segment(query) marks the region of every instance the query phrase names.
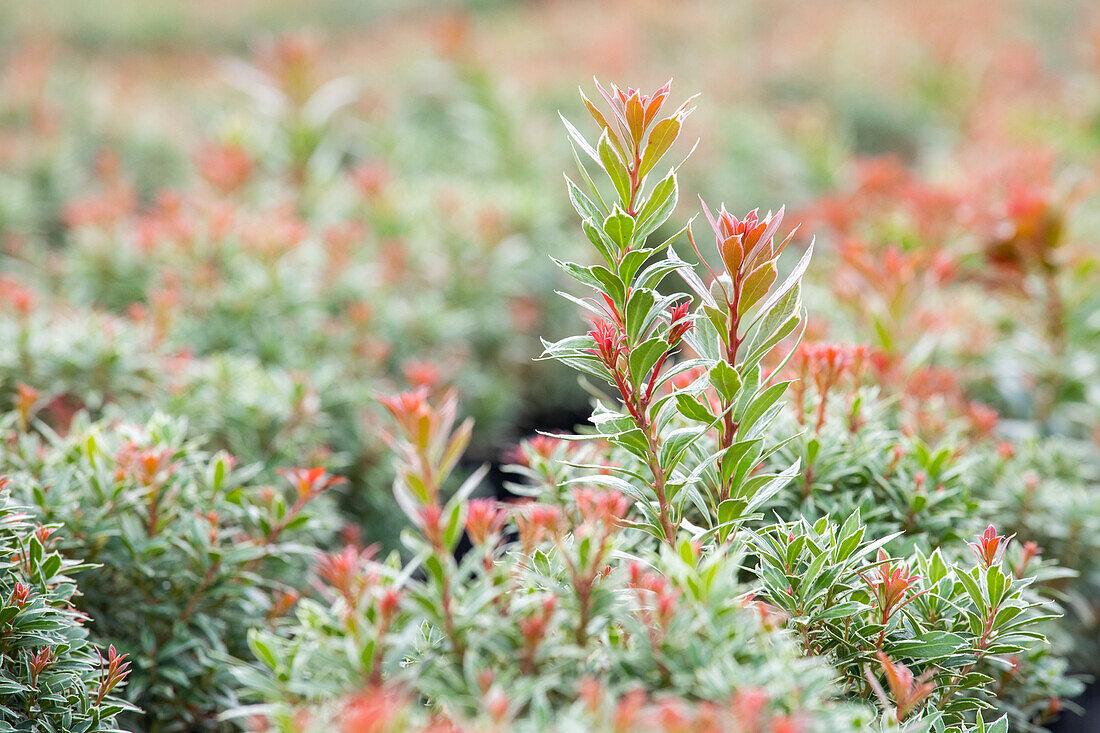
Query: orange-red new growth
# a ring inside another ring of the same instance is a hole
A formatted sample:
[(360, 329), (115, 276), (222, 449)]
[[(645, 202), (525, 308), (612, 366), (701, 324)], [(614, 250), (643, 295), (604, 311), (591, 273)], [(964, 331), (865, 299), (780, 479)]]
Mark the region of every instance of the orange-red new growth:
[(1008, 542), (1012, 538), (997, 534), (996, 528), (991, 523), (978, 538), (978, 542), (969, 542), (968, 545), (983, 565), (987, 568), (991, 567), (995, 564), (999, 565), (1004, 555)]
[(126, 660), (128, 653), (119, 654), (114, 646), (110, 645), (108, 651), (108, 656), (105, 664), (101, 655), (100, 660), (101, 680), (97, 689), (96, 706), (100, 706), (107, 695), (129, 675), (130, 662)]
[(287, 479), (297, 493), (299, 501), (306, 501), (313, 498), (331, 486), (347, 483), (347, 478), (331, 475), (322, 467), (304, 468), (300, 467), (286, 469), (278, 468), (278, 473)]
[(598, 357), (605, 367), (614, 374), (618, 370), (620, 358), (626, 354), (626, 343), (620, 328), (605, 319), (596, 319), (593, 323), (593, 328), (587, 333), (595, 341), (595, 346), (587, 351)]
[(363, 566), (374, 554), (375, 548), (371, 547), (361, 550), (350, 545), (337, 552), (323, 556), (318, 562), (317, 572), (329, 585), (343, 596), (351, 608), (356, 607), (366, 587), (367, 578)]
[(860, 576), (869, 588), (879, 613), (878, 621), (883, 627), (880, 633), (878, 645), (881, 646), (885, 638), (886, 627), (892, 617), (902, 608), (925, 592), (911, 594), (915, 584), (920, 580), (920, 576), (910, 573), (908, 566), (904, 564), (894, 565), (884, 550), (879, 549), (878, 557), (879, 565), (871, 577)]
[(471, 541), (475, 545), (484, 545), (499, 534), (506, 518), (506, 513), (500, 508), (499, 503), (493, 499), (473, 499), (468, 503), (466, 518), (466, 529)]
[(561, 514), (557, 507), (544, 504), (531, 503), (517, 508), (515, 518), (520, 541), (525, 552), (530, 553), (536, 545), (547, 539), (555, 538), (561, 532)]
[(577, 488), (572, 491), (572, 497), (583, 522), (599, 522), (608, 526), (615, 526), (624, 518), (629, 508), (629, 501), (618, 491), (606, 491), (587, 488)]
[(931, 695), (935, 688), (935, 684), (930, 681), (931, 672), (927, 671), (919, 677), (915, 679), (911, 671), (903, 664), (894, 662), (887, 657), (885, 653), (879, 650), (877, 655), (885, 675), (896, 705), (896, 719), (900, 724), (912, 711), (916, 709)]

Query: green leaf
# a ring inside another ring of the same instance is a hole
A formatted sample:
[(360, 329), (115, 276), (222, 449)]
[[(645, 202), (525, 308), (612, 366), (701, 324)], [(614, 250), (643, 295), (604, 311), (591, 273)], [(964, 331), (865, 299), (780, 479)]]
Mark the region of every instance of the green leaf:
[(745, 435), (752, 430), (763, 415), (782, 397), (790, 382), (780, 382), (767, 388), (751, 401), (742, 415), (736, 417), (739, 425), (738, 434)]
[(574, 208), (583, 220), (591, 219), (599, 221), (603, 220), (607, 212), (603, 211), (584, 194), (568, 176), (565, 176), (569, 198)]
[(730, 403), (735, 400), (742, 387), (742, 379), (740, 374), (725, 361), (719, 361), (710, 369), (709, 374), (710, 381), (724, 403)]
[(643, 461), (648, 459), (649, 444), (641, 430), (634, 428), (633, 429), (623, 432), (609, 438), (609, 441), (624, 448)]
[(694, 396), (679, 392), (676, 396), (677, 409), (684, 416), (690, 420), (707, 424), (710, 424), (715, 418), (701, 400)]
[(46, 557), (41, 566), (41, 572), (42, 578), (48, 582), (57, 574), (61, 567), (63, 561), (58, 553), (53, 553)]
[(629, 356), (628, 363), (634, 383), (640, 385), (649, 377), (649, 373), (659, 360), (669, 349), (667, 342), (662, 337), (654, 337), (644, 342), (633, 349)]
[(777, 278), (777, 272), (774, 260), (762, 264), (755, 269), (746, 277), (738, 304), (738, 312), (742, 314), (746, 313), (762, 298), (767, 294), (768, 290)]
[(589, 240), (597, 249), (609, 266), (614, 265), (617, 257), (617, 252), (613, 249), (614, 243), (610, 241), (606, 234), (595, 225), (592, 220), (588, 219), (582, 221), (582, 229)]
[(638, 214), (637, 236), (641, 240), (660, 227), (668, 218), (676, 206), (678, 199), (678, 188), (675, 174), (671, 171), (667, 176), (655, 185), (650, 195)]
[(758, 311), (758, 315), (753, 319), (753, 323), (760, 318), (762, 314), (768, 313), (776, 302), (787, 294), (795, 285), (799, 283), (808, 266), (813, 254), (814, 243), (812, 239), (807, 249), (799, 261), (780, 287), (774, 290)]
[[(631, 283), (638, 270), (653, 254), (653, 250), (641, 249), (635, 249), (624, 254), (618, 265), (618, 273), (620, 278), (626, 283)], [(642, 283), (635, 286), (641, 288), (647, 288), (651, 286)]]
[(1002, 570), (998, 566), (994, 565), (986, 570), (986, 580), (989, 603), (991, 607), (997, 607), (1003, 599), (1008, 585), (1008, 580)]
[(279, 664), (268, 634), (256, 629), (249, 629), (246, 639), (249, 647), (258, 660), (262, 662), (268, 669), (274, 671), (278, 668)]
[(559, 112), (559, 116), (565, 127), (570, 138), (594, 161), (599, 163), (600, 159), (595, 149), (588, 143), (580, 132)]
[(623, 314), (625, 327), (630, 343), (634, 343), (645, 334), (648, 328), (659, 314), (653, 290), (636, 288), (630, 292)]
[(608, 237), (622, 250), (628, 250), (631, 246), (635, 228), (635, 220), (627, 214), (617, 210), (604, 220), (603, 228)]
[(666, 275), (683, 267), (685, 263), (669, 260), (661, 260), (646, 267), (637, 277), (636, 286), (641, 287), (656, 287)]
[(943, 631), (930, 631), (912, 638), (895, 643), (890, 646), (893, 655), (908, 657), (920, 661), (931, 661), (950, 656), (966, 646), (967, 642), (963, 637), (956, 634)]
[(617, 275), (607, 268), (599, 265), (596, 265), (589, 268), (590, 273), (598, 282), (600, 287), (620, 308), (625, 305), (626, 291), (626, 286), (618, 275)]
[(969, 596), (982, 615), (987, 611), (988, 605), (976, 580), (971, 573), (960, 569), (955, 574)]
[(601, 136), (597, 146), (597, 152), (605, 170), (612, 182), (624, 206), (630, 201), (631, 186), (630, 175), (625, 163), (611, 145), (608, 132), (606, 129)]
[(587, 267), (579, 265), (575, 263), (558, 260), (550, 256), (551, 261), (571, 277), (581, 283), (597, 289), (602, 289), (603, 287), (601, 280), (594, 276), (592, 267)]
[(681, 119), (675, 116), (660, 121), (654, 127), (649, 134), (646, 146), (639, 169), (639, 176), (645, 176), (659, 161), (670, 148), (677, 138), (681, 129)]

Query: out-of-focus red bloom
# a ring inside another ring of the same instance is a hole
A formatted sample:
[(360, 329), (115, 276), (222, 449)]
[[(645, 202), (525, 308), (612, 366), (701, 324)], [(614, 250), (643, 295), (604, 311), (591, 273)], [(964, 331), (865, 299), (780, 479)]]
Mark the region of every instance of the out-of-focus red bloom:
[(414, 388), (434, 388), (440, 383), (442, 374), (439, 367), (431, 362), (420, 360), (409, 360), (402, 365), (402, 373), (406, 381)]
[(500, 686), (498, 685), (492, 687), (484, 694), (483, 705), (490, 718), (495, 724), (500, 725), (504, 723), (508, 717), (511, 705), (508, 696)]
[(394, 588), (386, 588), (380, 593), (377, 604), (379, 615), (379, 623), (384, 628), (388, 628), (391, 621), (399, 609), (402, 596), (400, 591)]
[(958, 375), (952, 370), (941, 367), (924, 367), (914, 371), (910, 376), (906, 385), (906, 394), (919, 401), (927, 401), (937, 397), (945, 397), (953, 401), (959, 396), (961, 392), (958, 381)]
[(629, 508), (629, 501), (618, 491), (607, 491), (588, 488), (577, 488), (572, 491), (572, 498), (577, 507), (581, 520), (587, 522), (597, 522), (610, 526), (614, 526), (620, 523), (625, 516)]
[(1052, 252), (1063, 242), (1064, 222), (1064, 212), (1056, 201), (1049, 185), (1030, 181), (1018, 181), (1010, 186), (1003, 201), (994, 208), (993, 216), (996, 222), (991, 240), (987, 247), (986, 254), (991, 264), (1007, 272), (1022, 273), (1036, 267), (1043, 267), (1052, 264)]
[(597, 678), (592, 676), (584, 676), (578, 684), (578, 691), (577, 696), (584, 704), (587, 711), (591, 714), (597, 712), (601, 705), (604, 692), (603, 686)]
[(195, 156), (195, 162), (201, 177), (210, 185), (221, 194), (230, 194), (245, 185), (253, 175), (255, 164), (253, 157), (239, 144), (231, 143), (217, 143), (211, 142), (200, 147)]
[(629, 566), (629, 576), (628, 585), (635, 590), (639, 606), (639, 613), (643, 621), (659, 639), (663, 635), (674, 614), (680, 595), (677, 589), (673, 588), (664, 576), (652, 571), (646, 570), (636, 561)]
[(30, 290), (9, 277), (0, 277), (0, 300), (13, 309), (20, 317), (25, 319), (33, 310), (37, 301), (35, 294)]
[(495, 499), (473, 499), (468, 503), (466, 518), (466, 529), (473, 544), (478, 545), (484, 545), (492, 538), (497, 536), (502, 528), (507, 515)]
[(270, 622), (287, 614), (297, 603), (300, 598), (298, 591), (292, 589), (277, 592), (273, 599), (273, 602), (266, 615), (267, 620)]
[(418, 507), (417, 525), (431, 545), (438, 551), (443, 551), (443, 534), (444, 530), (443, 519), (443, 510), (438, 504), (433, 503)]
[(241, 229), (242, 243), (252, 252), (265, 259), (273, 261), (278, 259), (288, 252), (296, 248), (310, 234), (307, 225), (288, 207), (278, 207), (273, 210), (252, 216)]
[(645, 692), (641, 690), (632, 690), (622, 696), (616, 706), (613, 721), (614, 733), (628, 733), (637, 730), (640, 716), (645, 705)]
[(565, 446), (568, 450), (569, 442), (549, 435), (539, 434), (523, 441), (508, 452), (507, 461), (513, 464), (527, 467), (531, 467), (533, 461), (548, 462), (559, 448)]
[(975, 402), (968, 402), (966, 406), (966, 415), (970, 422), (973, 433), (980, 437), (986, 437), (992, 434), (998, 422), (1000, 416), (996, 410), (986, 405)]
[(511, 322), (516, 331), (526, 334), (531, 333), (536, 333), (542, 320), (542, 310), (537, 299), (527, 296), (514, 296), (509, 298), (509, 306), (508, 310)]
[(127, 186), (114, 191), (110, 191), (99, 194), (91, 194), (71, 201), (65, 205), (61, 218), (70, 229), (91, 228), (108, 229), (119, 222), (133, 211), (135, 200), (132, 192)]
[(116, 458), (116, 480), (130, 478), (147, 487), (161, 486), (171, 478), (179, 464), (171, 461), (175, 454), (175, 449), (168, 447), (159, 447), (139, 448), (136, 444), (129, 442), (123, 446)]
[(753, 594), (749, 593), (742, 597), (740, 600), (742, 608), (753, 609), (757, 612), (764, 627), (769, 630), (774, 630), (782, 627), (789, 617), (787, 613), (781, 609), (767, 602), (760, 600)]
[(367, 161), (356, 166), (351, 173), (352, 180), (363, 197), (368, 200), (374, 200), (383, 192), (390, 179), (390, 173), (386, 165), (380, 161)]
[(521, 544), (525, 551), (530, 553), (536, 545), (547, 539), (551, 539), (557, 537), (561, 530), (561, 514), (557, 507), (532, 502), (516, 508), (514, 516)]
[(749, 687), (737, 690), (734, 695), (731, 706), (738, 723), (742, 729), (749, 731), (761, 729), (763, 714), (768, 704), (770, 697), (766, 691), (757, 687)]
[(895, 156), (881, 156), (856, 162), (854, 186), (851, 190), (819, 199), (803, 213), (803, 218), (826, 226), (841, 236), (851, 236), (869, 228), (872, 234), (879, 228), (901, 223), (934, 248), (949, 234), (951, 227), (959, 223), (963, 198), (960, 193), (917, 178)]
[(428, 401), (429, 391), (427, 387), (421, 387), (395, 395), (379, 397), (379, 401), (396, 420), (409, 440), (416, 445), (426, 444), (434, 421), (432, 408)]
[(409, 262), (410, 256), (407, 244), (404, 240), (396, 238), (389, 238), (382, 243), (381, 253), (381, 262), (383, 269), (383, 278), (385, 282), (404, 283), (409, 275)]
[(324, 556), (318, 561), (317, 568), (318, 575), (343, 596), (351, 608), (355, 608), (364, 591), (366, 590), (367, 576), (364, 569), (367, 562), (372, 558), (376, 551), (374, 546), (363, 549), (348, 545), (341, 550)]
[(395, 689), (378, 686), (354, 696), (344, 707), (340, 717), (340, 729), (342, 733), (388, 733), (402, 728), (404, 719), (408, 715), (409, 703), (407, 697)]
[(1023, 578), (1032, 559), (1042, 553), (1042, 550), (1035, 541), (1029, 541), (1023, 544), (1020, 558), (1015, 569), (1015, 574), (1017, 578)]
[(445, 58), (454, 62), (461, 62), (468, 56), (469, 52), (477, 48), (477, 44), (471, 43), (471, 13), (460, 6), (448, 12), (441, 13), (437, 23), (433, 24), (432, 31), (432, 36), (439, 53)]
[(321, 51), (321, 43), (318, 36), (307, 31), (299, 31), (283, 34), (261, 52), (259, 62), (277, 82), (289, 101), (294, 105), (299, 107), (305, 104), (316, 88), (315, 72)]
[(829, 395), (843, 380), (854, 390), (859, 388), (863, 371), (873, 352), (865, 345), (802, 342), (795, 351), (787, 370), (793, 379), (792, 390), (799, 420), (803, 419), (804, 402), (807, 383), (812, 382), (817, 389), (819, 401), (816, 430), (820, 431), (824, 425), (826, 414), (825, 408)]
[(25, 430), (34, 413), (34, 409), (40, 395), (39, 391), (20, 381), (16, 386), (16, 394), (14, 398), (14, 405), (19, 418), (19, 423), (22, 429)]
[(918, 708), (932, 693), (935, 689), (935, 684), (930, 681), (932, 671), (927, 671), (915, 680), (912, 673), (905, 665), (891, 661), (880, 649), (877, 654), (896, 705), (896, 719), (900, 723), (914, 710)]
[(551, 626), (552, 619), (557, 603), (557, 598), (552, 595), (546, 595), (536, 612), (531, 615), (519, 620), (518, 626), (524, 641), (523, 659), (520, 665), (526, 668), (526, 673), (534, 672), (534, 656)]
[(296, 491), (300, 501), (308, 501), (327, 489), (333, 486), (347, 483), (347, 479), (343, 477), (330, 475), (322, 466), (310, 468), (297, 467), (286, 469), (282, 468), (278, 469), (278, 473), (288, 480), (291, 485)]

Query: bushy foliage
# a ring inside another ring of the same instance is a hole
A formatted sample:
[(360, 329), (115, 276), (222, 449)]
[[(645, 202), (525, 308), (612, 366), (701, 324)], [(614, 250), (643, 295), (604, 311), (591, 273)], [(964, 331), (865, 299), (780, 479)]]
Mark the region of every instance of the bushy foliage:
[(74, 577), (91, 566), (69, 559), (59, 551), (59, 524), (32, 524), (30, 515), (11, 497), (7, 477), (0, 478), (0, 554), (3, 558), (0, 579), (0, 730), (30, 730), (45, 733), (115, 731), (117, 714), (133, 708), (116, 697), (129, 668), (125, 654), (98, 648), (85, 627), (87, 617), (71, 605), (81, 596)]
[[(1056, 637), (1056, 647), (1082, 667), (1089, 668), (1094, 654), (1098, 617), (1097, 600), (1100, 596), (1100, 546), (1097, 541), (1099, 500), (1096, 454), (1089, 446), (1062, 438), (1028, 440), (1020, 445), (1002, 444), (999, 450), (988, 450), (971, 479), (995, 509), (1000, 523), (1014, 533), (1025, 549), (1018, 562), (1025, 568), (1037, 559), (1043, 561), (1044, 570), (1037, 571), (1043, 592), (1059, 599), (1066, 611), (1066, 620)], [(1054, 573), (1049, 566), (1063, 569)]]
[[(22, 432), (11, 414), (4, 422), (3, 470), (10, 474), (12, 491), (49, 527), (64, 527), (50, 542), (60, 551), (95, 567), (71, 601), (97, 642), (128, 654), (132, 669), (124, 695), (134, 705), (124, 717), (126, 725), (148, 730), (217, 730), (217, 712), (235, 699), (226, 659), (246, 652), (244, 641), (248, 629), (281, 612), (277, 594), (291, 594), (300, 585), (313, 545), (325, 538), (325, 523), (317, 519), (316, 497), (337, 480), (320, 469), (296, 469), (286, 472), (288, 488), (253, 484), (254, 468), (234, 466), (234, 459), (225, 453), (207, 454), (189, 438), (183, 421), (157, 417), (142, 425), (110, 420), (92, 423), (80, 416), (63, 438), (37, 423), (40, 432)], [(63, 575), (53, 582), (68, 583)]]

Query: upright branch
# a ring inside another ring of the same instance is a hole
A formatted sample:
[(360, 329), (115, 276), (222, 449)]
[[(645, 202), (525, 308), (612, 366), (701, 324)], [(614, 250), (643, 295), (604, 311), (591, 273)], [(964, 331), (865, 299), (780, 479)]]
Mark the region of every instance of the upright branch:
[[(784, 208), (761, 219), (755, 208), (740, 219), (721, 206), (713, 215), (704, 201), (700, 200), (707, 220), (715, 236), (715, 243), (723, 268), (719, 273), (710, 267), (700, 251), (689, 228), (688, 233), (691, 246), (710, 276), (711, 284), (708, 290), (696, 289), (703, 301), (702, 310), (722, 341), (720, 355), (724, 364), (734, 371), (739, 367), (738, 354), (749, 335), (747, 327), (747, 316), (752, 308), (767, 296), (778, 275), (777, 261), (797, 230), (797, 226), (776, 246), (774, 238), (783, 222)], [(736, 439), (740, 424), (734, 417), (734, 393), (719, 393), (720, 420), (716, 428), (720, 450), (728, 451)], [(717, 500), (724, 501), (731, 498), (733, 476), (731, 467), (723, 475)], [(694, 287), (694, 280), (689, 278), (687, 282)], [(793, 331), (796, 321), (790, 324)]]
[(445, 632), (449, 646), (459, 664), (465, 656), (464, 632), (456, 622), (453, 604), (455, 565), (453, 553), (462, 534), (466, 501), (485, 473), (483, 469), (473, 474), (447, 502), (442, 499), (443, 487), (469, 442), (473, 421), (467, 420), (456, 426), (457, 400), (453, 393), (445, 394), (437, 404), (431, 404), (428, 388), (424, 388), (381, 399), (383, 405), (398, 422), (399, 433), (385, 436), (395, 455), (396, 475), (393, 491), (397, 502), (419, 532), (429, 581), (420, 593), (425, 603), (438, 609), (438, 620)]
[[(592, 479), (635, 499), (642, 517), (637, 525), (672, 545), (685, 520), (725, 538), (734, 525), (744, 521), (798, 469), (785, 470), (779, 484), (773, 475), (748, 475), (770, 453), (761, 434), (780, 407), (776, 404), (786, 385), (772, 385), (760, 375), (760, 361), (797, 328), (801, 320), (800, 279), (809, 259), (809, 250), (786, 280), (776, 288), (779, 256), (792, 236), (776, 244), (773, 240), (782, 222), (782, 212), (762, 218), (753, 212), (740, 220), (721, 209), (716, 218), (707, 210), (725, 266), (723, 274), (710, 271), (714, 291), (673, 250), (673, 242), (691, 229), (689, 223), (656, 244), (649, 239), (668, 220), (678, 201), (677, 164), (650, 187), (648, 178), (679, 137), (693, 97), (668, 114), (661, 113), (671, 91), (668, 83), (649, 96), (634, 89), (606, 88), (596, 82), (606, 113), (581, 94), (584, 105), (600, 131), (594, 146), (564, 117), (582, 184), (566, 178), (569, 197), (601, 262), (592, 266), (554, 260), (566, 273), (595, 292), (590, 298), (569, 298), (589, 313), (593, 327), (584, 335), (545, 344), (544, 358), (554, 358), (608, 385), (617, 405), (597, 404), (592, 420), (602, 438), (632, 454), (641, 465), (609, 469), (611, 475)], [(663, 295), (656, 289), (671, 272), (679, 272), (699, 298), (698, 304), (680, 294)], [(604, 173), (609, 184), (597, 185), (586, 166), (593, 164)], [(706, 435), (718, 435), (716, 450), (709, 447)]]

